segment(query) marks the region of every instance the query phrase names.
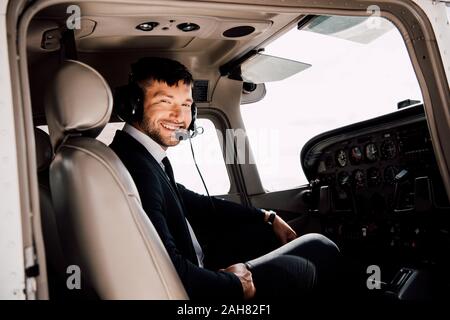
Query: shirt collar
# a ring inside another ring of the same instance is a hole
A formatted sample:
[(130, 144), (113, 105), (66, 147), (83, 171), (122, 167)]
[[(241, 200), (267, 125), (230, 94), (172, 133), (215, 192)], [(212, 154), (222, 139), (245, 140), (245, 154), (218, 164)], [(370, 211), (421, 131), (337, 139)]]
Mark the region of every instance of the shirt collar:
[(144, 146), (160, 165), (161, 165), (163, 158), (167, 156), (165, 150), (155, 141), (147, 135), (134, 127), (130, 124), (126, 123), (123, 129), (123, 131), (129, 134)]

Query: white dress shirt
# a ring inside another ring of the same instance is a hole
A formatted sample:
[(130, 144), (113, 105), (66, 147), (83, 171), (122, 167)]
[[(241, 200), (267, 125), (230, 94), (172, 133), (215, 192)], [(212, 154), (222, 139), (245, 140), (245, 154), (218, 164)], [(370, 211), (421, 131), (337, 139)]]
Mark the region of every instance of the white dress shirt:
[[(137, 129), (131, 125), (125, 124), (123, 131), (130, 135), (144, 146), (151, 155), (152, 155), (165, 173), (165, 169), (162, 160), (167, 156), (165, 151), (160, 145), (147, 135)], [(196, 236), (188, 220), (186, 218), (188, 229), (192, 239), (198, 262), (200, 267), (204, 266), (203, 264), (204, 254)]]

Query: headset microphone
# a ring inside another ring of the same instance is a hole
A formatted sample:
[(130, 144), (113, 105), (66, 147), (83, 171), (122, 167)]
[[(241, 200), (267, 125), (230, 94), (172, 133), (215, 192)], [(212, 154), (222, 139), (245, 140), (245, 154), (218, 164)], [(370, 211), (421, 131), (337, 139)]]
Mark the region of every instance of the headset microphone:
[(181, 129), (177, 129), (175, 132), (175, 139), (179, 141), (181, 141), (189, 139), (189, 132), (186, 130)]
[(188, 139), (196, 137), (198, 135), (199, 135), (203, 134), (204, 130), (204, 128), (202, 127), (196, 127), (198, 126), (194, 124), (193, 129), (191, 134), (189, 131), (190, 130), (180, 129), (176, 129), (175, 132), (175, 139), (179, 141), (181, 141), (188, 140)]

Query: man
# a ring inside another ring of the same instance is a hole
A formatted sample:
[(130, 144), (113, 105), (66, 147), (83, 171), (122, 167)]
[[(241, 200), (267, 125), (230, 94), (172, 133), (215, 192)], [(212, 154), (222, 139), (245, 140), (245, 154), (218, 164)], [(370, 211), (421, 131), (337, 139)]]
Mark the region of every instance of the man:
[[(160, 58), (143, 58), (133, 65), (129, 85), (118, 90), (115, 96), (115, 110), (127, 123), (122, 131), (117, 131), (110, 147), (115, 151), (129, 171), (135, 182), (145, 211), (154, 225), (191, 299), (214, 299), (221, 298), (242, 299), (263, 298), (275, 295), (287, 297), (297, 294), (306, 294), (330, 272), (325, 268), (331, 268), (337, 257), (337, 248), (331, 241), (320, 235), (308, 235), (298, 238), (294, 230), (280, 217), (272, 212), (255, 208), (251, 208), (213, 197), (209, 198), (192, 192), (174, 181), (172, 168), (166, 154), (167, 149), (178, 144), (177, 133), (192, 127), (193, 109), (192, 87), (194, 79), (186, 67), (176, 61)], [(279, 249), (259, 258), (259, 256), (281, 245)]]

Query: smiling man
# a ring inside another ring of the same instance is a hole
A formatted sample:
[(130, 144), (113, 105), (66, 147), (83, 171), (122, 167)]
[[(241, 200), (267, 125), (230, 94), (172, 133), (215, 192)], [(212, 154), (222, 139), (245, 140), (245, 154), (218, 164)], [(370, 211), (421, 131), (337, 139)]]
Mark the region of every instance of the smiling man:
[(174, 137), (177, 130), (186, 130), (192, 120), (191, 113), (191, 105), (193, 105), (191, 84), (180, 80), (176, 83), (171, 85), (167, 83), (156, 80), (149, 86), (145, 96), (146, 102), (144, 105), (143, 121), (135, 123), (136, 128), (147, 135), (157, 143), (166, 151), (168, 147), (177, 145), (180, 141)]
[(338, 249), (329, 239), (317, 234), (309, 234), (298, 238), (294, 230), (280, 217), (273, 212), (251, 207), (247, 207), (215, 197), (209, 198), (195, 193), (176, 183), (170, 163), (166, 155), (167, 148), (178, 145), (177, 132), (192, 130), (196, 114), (192, 96), (193, 77), (185, 66), (173, 60), (160, 58), (143, 58), (133, 65), (128, 85), (119, 89), (115, 96), (115, 111), (127, 122), (122, 131), (117, 131), (111, 146), (131, 174), (139, 192), (143, 207), (158, 233), (191, 299), (245, 299), (275, 297), (297, 297), (309, 294), (316, 285), (328, 278), (338, 258)]

